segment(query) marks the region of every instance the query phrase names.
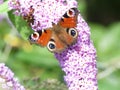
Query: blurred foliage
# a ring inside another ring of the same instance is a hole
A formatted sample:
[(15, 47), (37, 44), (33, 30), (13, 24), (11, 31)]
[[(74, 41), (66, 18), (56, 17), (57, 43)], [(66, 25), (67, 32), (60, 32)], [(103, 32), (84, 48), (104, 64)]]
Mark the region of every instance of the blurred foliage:
[(98, 75), (99, 83), (98, 81), (99, 89), (102, 90), (112, 90), (112, 89), (116, 90), (120, 90), (120, 85), (119, 87), (120, 83), (119, 81), (120, 79), (120, 72), (119, 74), (120, 68), (120, 40), (119, 42), (120, 34), (120, 22), (116, 22), (116, 23), (111, 24), (107, 27), (104, 26), (99, 24), (92, 23), (90, 24), (91, 30), (91, 34), (92, 32), (91, 38), (93, 39), (95, 47), (96, 47), (97, 51), (98, 58), (97, 56), (98, 64), (98, 68), (99, 72)]
[[(34, 90), (35, 89), (36, 90), (38, 88), (40, 90), (67, 90), (67, 87), (64, 85), (66, 84), (60, 83), (61, 82), (55, 79), (47, 79), (43, 81), (40, 80), (40, 78), (31, 78), (33, 79), (28, 79), (24, 80), (24, 83), (27, 85), (25, 85), (27, 90)], [(34, 87), (31, 87), (32, 86)]]
[[(28, 27), (26, 22), (21, 18), (12, 14), (12, 12), (9, 12), (9, 14), (7, 17), (7, 14), (0, 14), (0, 62), (5, 62), (12, 70), (28, 90), (34, 90), (32, 89), (39, 90), (66, 90), (66, 88), (64, 85), (63, 81), (63, 77), (64, 73), (62, 72), (58, 62), (55, 58), (53, 54), (49, 52), (46, 48), (42, 48), (38, 46), (34, 45), (30, 45), (30, 44), (27, 39), (27, 37), (32, 31), (30, 27)], [(88, 18), (89, 16), (88, 12), (86, 12), (88, 9), (88, 2), (92, 1), (89, 4), (93, 5), (95, 11), (96, 7), (95, 9), (96, 4), (91, 4), (94, 0), (87, 1), (83, 0), (78, 0), (79, 4), (79, 8), (82, 15), (88, 23), (91, 29), (91, 40), (92, 38), (94, 44), (97, 51), (97, 56), (98, 76), (98, 82), (99, 90), (120, 90), (120, 81), (119, 83), (120, 77), (120, 39), (119, 41), (120, 35), (120, 22), (119, 17), (115, 23), (115, 21), (108, 24), (107, 25), (103, 23), (99, 22), (99, 20), (94, 22), (94, 20)], [(109, 20), (109, 18), (105, 17), (107, 18), (102, 18), (105, 20)], [(98, 11), (96, 10), (96, 15), (100, 14), (99, 13), (97, 14)], [(111, 14), (108, 14), (108, 17), (111, 16)], [(9, 21), (8, 16), (11, 17)], [(93, 17), (91, 16), (89, 17), (94, 18), (95, 16)], [(95, 18), (99, 18), (98, 16)], [(12, 23), (10, 22), (11, 19)], [(101, 17), (100, 20), (102, 20)], [(111, 11), (113, 10), (108, 10)]]
[(19, 16), (13, 15), (14, 11), (9, 11), (8, 14), (10, 19), (19, 32), (22, 37), (22, 38), (27, 39), (28, 39), (28, 37), (32, 32), (33, 31), (28, 24), (28, 22), (27, 24), (23, 18)]
[(113, 0), (115, 1), (111, 0), (84, 0), (86, 1), (86, 5), (87, 11), (86, 12), (87, 18), (89, 21), (103, 23), (101, 24), (108, 25), (116, 21), (120, 21), (120, 0)]

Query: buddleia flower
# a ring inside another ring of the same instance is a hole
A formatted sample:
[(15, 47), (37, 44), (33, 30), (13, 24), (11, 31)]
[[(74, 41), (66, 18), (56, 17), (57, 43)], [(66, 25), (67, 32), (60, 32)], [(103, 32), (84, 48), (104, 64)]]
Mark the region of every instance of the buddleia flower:
[(25, 88), (19, 83), (18, 79), (14, 77), (14, 73), (11, 71), (12, 70), (7, 67), (7, 65), (6, 67), (4, 63), (0, 63), (0, 90), (25, 90)]
[[(90, 38), (90, 29), (88, 25), (81, 15), (80, 16), (80, 12), (78, 16), (78, 21), (77, 26), (76, 28), (78, 32), (78, 36), (77, 41), (74, 45), (69, 46), (66, 50), (61, 53), (55, 53), (55, 57), (57, 58), (62, 69), (65, 73), (64, 79), (67, 85), (69, 90), (98, 90), (97, 81), (96, 74), (97, 76), (96, 57), (96, 51), (94, 47), (93, 43)], [(10, 0), (9, 4), (10, 8), (15, 10), (15, 14), (23, 17), (23, 19), (25, 19), (34, 31), (38, 31), (38, 30), (47, 28), (52, 27), (52, 23), (58, 24), (57, 23), (64, 14), (67, 11), (71, 8), (77, 8), (77, 1), (75, 0)]]

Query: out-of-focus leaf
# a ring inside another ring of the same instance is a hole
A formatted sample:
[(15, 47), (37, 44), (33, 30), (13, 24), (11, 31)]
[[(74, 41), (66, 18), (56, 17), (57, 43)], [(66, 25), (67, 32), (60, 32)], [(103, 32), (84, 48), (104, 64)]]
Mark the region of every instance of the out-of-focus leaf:
[(10, 26), (5, 18), (3, 18), (0, 23), (0, 37), (4, 38), (3, 37), (4, 35), (9, 33), (10, 31)]
[(112, 26), (112, 23), (109, 27), (105, 27), (101, 25), (96, 24), (92, 24), (90, 25), (91, 29), (91, 35), (94, 43), (97, 50), (97, 54), (99, 59), (103, 61), (109, 60), (109, 59), (113, 60), (111, 59), (117, 57), (120, 55), (120, 44), (119, 40), (120, 34), (120, 23), (117, 23), (113, 24)]
[(86, 13), (86, 1), (84, 0), (78, 0), (78, 9), (80, 10), (80, 14), (84, 17), (85, 20), (87, 14)]
[(2, 4), (0, 4), (0, 14), (4, 12), (8, 12), (10, 9), (8, 7), (8, 1), (6, 1)]
[[(99, 82), (98, 86), (99, 84), (99, 90), (120, 90), (120, 79), (118, 75), (117, 77), (117, 75), (113, 73), (113, 75), (112, 73), (109, 77), (105, 77), (104, 79), (99, 80), (98, 84)], [(119, 75), (120, 75), (120, 74), (119, 73)]]
[(104, 36), (106, 28), (103, 26), (99, 24), (97, 24), (93, 23), (95, 24), (90, 24), (91, 37), (93, 41), (93, 42), (95, 45), (95, 47), (98, 47), (99, 40)]
[(104, 59), (102, 60), (108, 59), (109, 61), (110, 58), (114, 58), (116, 56), (120, 55), (120, 41), (119, 43), (120, 39), (119, 41), (120, 35), (120, 23), (116, 23), (115, 25), (108, 27), (105, 33), (105, 34), (101, 39), (100, 41), (99, 39), (99, 44), (98, 48), (99, 50), (99, 54), (100, 52), (103, 56), (100, 57), (104, 57)]
[(58, 63), (53, 54), (54, 53), (50, 53), (46, 48), (41, 48), (37, 46), (34, 46), (32, 51), (29, 52), (21, 51), (15, 54), (15, 58), (20, 59), (18, 60), (23, 60), (25, 62), (30, 63), (35, 65), (48, 66), (49, 67), (50, 66), (54, 66), (58, 65)]
[(27, 40), (32, 31), (31, 27), (29, 27), (25, 20), (22, 20), (24, 19), (20, 16), (17, 16), (13, 14), (13, 11), (9, 11), (11, 12), (8, 12), (9, 17), (12, 22), (17, 29), (20, 34), (22, 37), (23, 38), (26, 40)]
[[(120, 80), (119, 75), (120, 77), (119, 68), (118, 64), (119, 66), (120, 52), (120, 39), (119, 41), (120, 37), (120, 23), (118, 22), (119, 23), (115, 23), (105, 27), (101, 25), (95, 24), (90, 24), (91, 29), (91, 33), (92, 39), (95, 45), (95, 47), (97, 50), (97, 59), (99, 60), (98, 63), (99, 72), (100, 72), (102, 72), (103, 76), (106, 75), (108, 75), (103, 78), (102, 78), (99, 80), (98, 81), (99, 90), (120, 90), (120, 82), (119, 82)], [(111, 67), (115, 68), (115, 72), (113, 69), (113, 71), (109, 71), (109, 67)], [(117, 65), (115, 64), (114, 63), (114, 62), (118, 63)], [(99, 75), (99, 74), (98, 72), (98, 77)], [(115, 59), (117, 58), (118, 60)], [(108, 74), (109, 73), (111, 74)]]
[(42, 82), (41, 78), (37, 77), (38, 78), (34, 78), (30, 79), (32, 78), (29, 79), (29, 78), (25, 80), (24, 81), (25, 85), (27, 90), (68, 90), (65, 84), (63, 83), (62, 83), (56, 79), (51, 79), (43, 80)]
[(9, 33), (10, 33), (10, 25), (8, 24), (6, 19), (3, 19), (0, 23), (0, 49), (5, 46), (4, 40), (3, 40), (5, 35)]

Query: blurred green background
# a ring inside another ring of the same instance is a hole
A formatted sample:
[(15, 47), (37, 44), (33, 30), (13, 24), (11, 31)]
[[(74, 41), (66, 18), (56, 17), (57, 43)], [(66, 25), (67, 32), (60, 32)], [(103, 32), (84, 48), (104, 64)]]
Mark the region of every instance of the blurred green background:
[[(59, 62), (55, 59), (54, 54), (50, 53), (46, 48), (42, 48), (38, 46), (34, 45), (30, 45), (28, 41), (22, 38), (21, 36), (16, 29), (9, 20), (8, 15), (4, 13), (5, 14), (0, 14), (0, 62), (5, 62), (12, 70), (15, 74), (15, 76), (19, 78), (21, 82), (27, 89), (28, 90), (34, 90), (32, 89), (39, 90), (67, 90), (64, 84), (63, 76), (64, 74), (61, 69), (59, 65)], [(81, 13), (81, 14), (88, 23), (91, 29), (91, 39), (93, 40), (95, 48), (97, 49), (97, 56), (98, 76), (98, 82), (99, 90), (120, 90), (120, 0), (78, 0), (79, 5), (78, 7)], [(46, 89), (46, 85), (48, 86)], [(53, 85), (50, 84), (52, 83)]]

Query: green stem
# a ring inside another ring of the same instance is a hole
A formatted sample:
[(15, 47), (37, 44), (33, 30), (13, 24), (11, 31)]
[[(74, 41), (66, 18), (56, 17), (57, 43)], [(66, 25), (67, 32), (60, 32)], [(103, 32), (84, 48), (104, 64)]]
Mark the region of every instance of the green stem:
[(5, 3), (0, 4), (0, 14), (6, 12), (8, 12), (10, 10), (8, 6), (8, 1), (10, 0), (3, 2)]

